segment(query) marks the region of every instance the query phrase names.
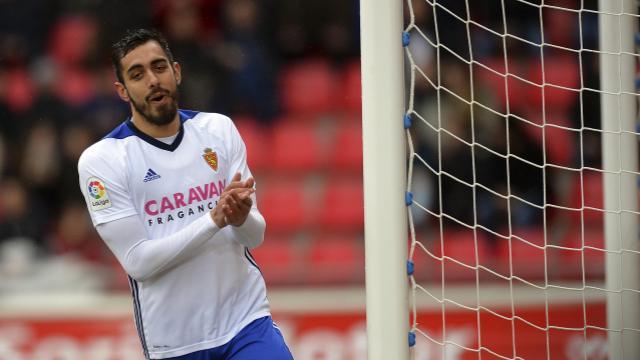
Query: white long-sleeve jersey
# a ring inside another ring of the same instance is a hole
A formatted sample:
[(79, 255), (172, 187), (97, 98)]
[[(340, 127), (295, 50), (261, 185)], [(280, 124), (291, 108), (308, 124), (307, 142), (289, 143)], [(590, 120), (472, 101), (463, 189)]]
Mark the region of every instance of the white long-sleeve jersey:
[(181, 130), (170, 145), (141, 133), (129, 119), (83, 153), (79, 161), (79, 181), (93, 222), (101, 236), (129, 275), (134, 304), (135, 321), (146, 357), (153, 359), (173, 357), (222, 345), (230, 340), (245, 326), (254, 320), (269, 314), (265, 283), (249, 249), (262, 243), (265, 223), (257, 208), (256, 199), (247, 221), (240, 227), (228, 226), (219, 230), (209, 215), (223, 190), (237, 171), (245, 179), (251, 176), (246, 160), (245, 146), (237, 130), (230, 119), (222, 115), (180, 110)]

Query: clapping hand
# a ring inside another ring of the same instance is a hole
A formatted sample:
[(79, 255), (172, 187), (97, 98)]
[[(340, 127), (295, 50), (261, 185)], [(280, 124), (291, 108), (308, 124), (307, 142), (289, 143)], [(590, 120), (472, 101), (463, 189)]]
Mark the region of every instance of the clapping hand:
[(214, 221), (219, 228), (223, 228), (227, 225), (239, 226), (244, 223), (253, 204), (251, 196), (255, 191), (254, 186), (255, 182), (253, 178), (249, 178), (245, 181), (241, 181), (241, 173), (236, 173), (232, 179), (231, 183), (226, 187), (221, 195), (215, 208), (212, 210), (211, 215)]

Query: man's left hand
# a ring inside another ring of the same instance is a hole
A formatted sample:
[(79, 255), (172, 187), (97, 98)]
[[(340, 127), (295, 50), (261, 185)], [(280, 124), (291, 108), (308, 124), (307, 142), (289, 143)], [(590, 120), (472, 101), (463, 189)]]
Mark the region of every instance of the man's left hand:
[(253, 187), (255, 182), (253, 178), (250, 178), (244, 181), (240, 181), (240, 174), (236, 173), (233, 178), (231, 183), (224, 190), (219, 200), (219, 204), (221, 203), (223, 212), (225, 216), (226, 223), (236, 226), (242, 225), (246, 220), (253, 204), (251, 196), (255, 190)]

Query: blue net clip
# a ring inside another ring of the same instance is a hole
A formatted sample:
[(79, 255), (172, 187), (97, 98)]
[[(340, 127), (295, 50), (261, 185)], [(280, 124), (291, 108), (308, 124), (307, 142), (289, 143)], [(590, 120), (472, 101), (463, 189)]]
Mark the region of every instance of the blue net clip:
[(402, 43), (403, 47), (407, 47), (410, 43), (410, 33), (406, 31), (405, 30), (402, 34)]
[(638, 45), (640, 45), (640, 33), (636, 33), (634, 37), (635, 43)]
[(416, 334), (414, 332), (410, 331), (408, 334), (408, 341), (409, 347), (413, 347), (416, 343)]
[(407, 260), (407, 265), (406, 263), (407, 268), (407, 272), (408, 276), (410, 276), (414, 274), (414, 262), (411, 260)]
[(635, 85), (636, 89), (640, 89), (640, 78), (636, 78), (635, 81)]
[(413, 200), (413, 196), (412, 192), (407, 191), (405, 194), (405, 202), (406, 206), (408, 206), (412, 205)]
[(412, 125), (412, 121), (411, 116), (410, 114), (405, 114), (404, 118), (403, 119), (404, 127), (405, 129), (409, 129)]

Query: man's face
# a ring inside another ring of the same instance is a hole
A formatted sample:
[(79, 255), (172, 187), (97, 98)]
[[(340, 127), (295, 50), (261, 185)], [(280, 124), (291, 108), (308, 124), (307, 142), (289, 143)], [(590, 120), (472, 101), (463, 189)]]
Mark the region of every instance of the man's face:
[(124, 83), (122, 87), (118, 86), (118, 90), (122, 98), (130, 101), (135, 110), (149, 122), (156, 125), (165, 125), (170, 123), (176, 116), (178, 105), (178, 93), (177, 86), (180, 81), (180, 66), (176, 63), (170, 63), (165, 53), (158, 43), (154, 41), (150, 41), (134, 49), (121, 59)]

